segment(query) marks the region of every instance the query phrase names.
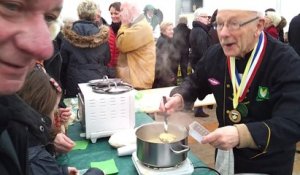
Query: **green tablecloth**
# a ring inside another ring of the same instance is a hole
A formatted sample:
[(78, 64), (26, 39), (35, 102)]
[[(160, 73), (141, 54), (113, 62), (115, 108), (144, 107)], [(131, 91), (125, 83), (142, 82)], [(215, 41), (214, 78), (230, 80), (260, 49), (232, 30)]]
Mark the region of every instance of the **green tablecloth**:
[[(58, 162), (61, 164), (68, 164), (69, 166), (73, 166), (79, 169), (86, 169), (90, 167), (90, 162), (98, 162), (111, 159), (115, 159), (114, 160), (119, 171), (118, 175), (136, 175), (137, 173), (131, 159), (131, 156), (127, 156), (119, 157), (117, 154), (117, 150), (109, 145), (108, 138), (101, 138), (97, 140), (97, 142), (93, 144), (90, 141), (86, 150), (74, 150), (65, 155), (58, 157)], [(78, 135), (82, 132), (80, 123), (78, 122), (70, 126), (69, 125), (68, 133), (69, 137), (75, 141), (84, 140), (84, 138), (82, 138)], [(147, 115), (148, 114), (142, 113), (136, 113), (136, 126), (139, 126), (143, 124), (153, 122), (152, 118)], [(202, 161), (197, 158), (196, 156), (189, 152), (188, 157), (193, 163), (194, 167), (199, 166), (205, 166)], [(214, 173), (206, 169), (196, 169), (192, 175), (205, 175), (214, 174)]]

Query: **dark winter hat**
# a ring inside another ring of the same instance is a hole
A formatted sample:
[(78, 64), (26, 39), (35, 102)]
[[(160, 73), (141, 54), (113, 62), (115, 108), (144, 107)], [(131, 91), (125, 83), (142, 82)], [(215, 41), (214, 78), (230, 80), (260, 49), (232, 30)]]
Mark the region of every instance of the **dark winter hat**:
[(152, 5), (149, 4), (145, 6), (144, 10), (145, 12), (149, 10), (155, 10), (155, 7)]

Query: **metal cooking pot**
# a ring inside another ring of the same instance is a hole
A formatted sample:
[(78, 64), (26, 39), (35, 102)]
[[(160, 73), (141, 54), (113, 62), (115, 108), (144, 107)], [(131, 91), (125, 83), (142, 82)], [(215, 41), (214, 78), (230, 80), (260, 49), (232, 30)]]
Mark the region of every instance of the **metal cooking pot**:
[(161, 122), (156, 122), (154, 123), (146, 124), (141, 126), (136, 130), (137, 142), (137, 156), (140, 161), (144, 164), (151, 167), (163, 168), (176, 166), (186, 160), (187, 156), (187, 152), (191, 149), (187, 146), (188, 140), (188, 132), (186, 128), (182, 126), (178, 126), (170, 123), (168, 125), (168, 133), (173, 134), (177, 137), (173, 142), (169, 143), (165, 143), (160, 140), (159, 135), (164, 132), (164, 124)]

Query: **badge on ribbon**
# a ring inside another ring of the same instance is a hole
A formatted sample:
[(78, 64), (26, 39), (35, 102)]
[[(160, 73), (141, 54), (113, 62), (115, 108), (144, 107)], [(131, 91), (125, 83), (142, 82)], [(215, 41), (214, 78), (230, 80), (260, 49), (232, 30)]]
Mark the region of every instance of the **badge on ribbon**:
[(229, 116), (230, 120), (235, 123), (237, 123), (241, 121), (239, 118), (247, 116), (248, 112), (246, 105), (241, 103), (245, 97), (250, 86), (263, 59), (266, 47), (267, 39), (266, 41), (265, 34), (262, 32), (259, 37), (259, 39), (255, 46), (247, 63), (244, 71), (242, 76), (241, 78), (239, 74), (235, 64), (236, 59), (235, 57), (231, 57), (227, 59), (227, 63), (229, 68), (229, 72), (232, 84), (233, 92), (233, 110), (230, 111)]

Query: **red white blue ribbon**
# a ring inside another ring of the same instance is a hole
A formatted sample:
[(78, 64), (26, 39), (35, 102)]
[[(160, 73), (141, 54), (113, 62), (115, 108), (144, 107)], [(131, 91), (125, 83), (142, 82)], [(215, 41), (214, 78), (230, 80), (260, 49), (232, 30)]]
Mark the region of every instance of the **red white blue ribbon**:
[(248, 61), (242, 76), (242, 80), (239, 74), (235, 65), (235, 61), (236, 59), (235, 57), (231, 57), (227, 59), (227, 63), (229, 68), (229, 72), (231, 79), (233, 90), (233, 108), (236, 109), (238, 105), (239, 102), (243, 101), (252, 82), (255, 76), (257, 71), (259, 68), (264, 56), (267, 42), (264, 32), (262, 32), (259, 37), (259, 39), (254, 48)]

